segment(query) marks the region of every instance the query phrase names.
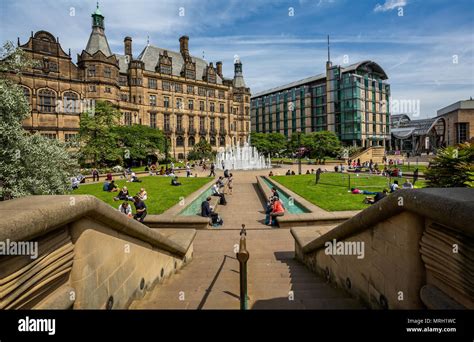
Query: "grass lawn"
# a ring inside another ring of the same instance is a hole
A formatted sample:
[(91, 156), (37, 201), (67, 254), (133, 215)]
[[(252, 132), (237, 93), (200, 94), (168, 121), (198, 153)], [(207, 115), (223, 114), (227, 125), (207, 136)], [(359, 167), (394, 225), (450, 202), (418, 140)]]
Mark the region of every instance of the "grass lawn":
[[(315, 185), (315, 175), (276, 176), (270, 177), (273, 179), (304, 198), (321, 208), (328, 211), (359, 210), (370, 206), (362, 202), (368, 195), (348, 193), (348, 175), (337, 173), (322, 173), (319, 184)], [(361, 175), (358, 177), (351, 173), (351, 187), (374, 192), (382, 191), (384, 187), (388, 189), (387, 178), (378, 176), (366, 176)], [(419, 180), (416, 182), (416, 188), (424, 186), (424, 182)], [(396, 178), (401, 186), (405, 182), (405, 178)]]
[[(401, 168), (402, 172), (407, 172), (412, 173), (414, 172), (417, 167), (418, 169), (420, 173), (424, 173), (426, 171), (427, 167), (427, 165), (419, 165), (417, 166), (416, 163), (410, 163), (410, 167), (409, 168), (407, 164), (398, 166), (396, 167)], [(391, 167), (394, 168), (395, 166)]]
[[(115, 180), (119, 190), (123, 185), (127, 186), (130, 195), (133, 196), (139, 191), (142, 186), (148, 192), (148, 198), (145, 202), (148, 209), (148, 214), (160, 214), (179, 202), (181, 197), (186, 197), (203, 186), (211, 180), (211, 178), (199, 177), (192, 177), (188, 178), (179, 176), (178, 181), (183, 184), (180, 186), (170, 186), (171, 178), (159, 176), (149, 176), (140, 178), (143, 182), (139, 183), (128, 183), (124, 180)], [(117, 209), (122, 201), (114, 201), (113, 197), (117, 196), (119, 192), (113, 193), (102, 191), (102, 182), (95, 184), (83, 184), (76, 190), (71, 193), (76, 194), (88, 194), (93, 195)]]

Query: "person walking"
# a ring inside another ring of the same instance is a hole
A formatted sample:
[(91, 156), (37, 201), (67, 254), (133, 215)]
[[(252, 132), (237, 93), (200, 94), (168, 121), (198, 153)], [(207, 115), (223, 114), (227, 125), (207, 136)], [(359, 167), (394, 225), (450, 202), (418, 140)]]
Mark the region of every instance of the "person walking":
[(233, 194), (233, 175), (234, 174), (230, 173), (227, 184), (228, 188), (228, 194), (231, 195)]
[(316, 172), (316, 184), (318, 184), (320, 179), (321, 172), (322, 172), (321, 168), (318, 168)]
[(210, 169), (210, 173), (209, 177), (216, 176), (215, 171), (215, 164), (213, 163), (211, 163)]

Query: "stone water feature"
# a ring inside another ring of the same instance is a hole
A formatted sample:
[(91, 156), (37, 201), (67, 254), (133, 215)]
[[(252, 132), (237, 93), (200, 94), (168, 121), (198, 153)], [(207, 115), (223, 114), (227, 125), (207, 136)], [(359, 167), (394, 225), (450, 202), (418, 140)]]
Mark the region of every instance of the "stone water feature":
[(220, 169), (237, 170), (251, 170), (271, 168), (271, 162), (270, 157), (265, 158), (262, 153), (261, 155), (256, 148), (250, 145), (250, 136), (248, 140), (242, 147), (240, 145), (228, 147), (223, 151), (217, 153), (216, 162), (216, 167)]

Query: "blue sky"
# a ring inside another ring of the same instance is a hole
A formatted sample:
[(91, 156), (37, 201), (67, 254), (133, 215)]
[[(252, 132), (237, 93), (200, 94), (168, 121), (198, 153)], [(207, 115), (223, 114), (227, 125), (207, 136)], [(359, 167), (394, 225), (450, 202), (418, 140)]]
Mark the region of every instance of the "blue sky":
[[(129, 34), (133, 39), (134, 56), (138, 56), (150, 36), (150, 44), (174, 50), (179, 50), (178, 38), (185, 33), (190, 37), (189, 47), (193, 55), (201, 57), (204, 53), (207, 62), (222, 60), (225, 76), (232, 77), (234, 56), (238, 55), (243, 63), (245, 80), (253, 93), (323, 72), (326, 59), (326, 34), (331, 35), (331, 56), (334, 63), (345, 65), (368, 59), (379, 63), (387, 72), (392, 89), (392, 98), (399, 100), (420, 100), (421, 117), (434, 116), (437, 110), (454, 102), (474, 96), (474, 0), (295, 0), (291, 1), (265, 0), (137, 0), (100, 0), (100, 8), (105, 17), (106, 33), (112, 51), (123, 54), (123, 38)], [(86, 44), (91, 30), (91, 18), (96, 2), (88, 0), (0, 0), (0, 41), (21, 39), (21, 43), (26, 43), (31, 31), (46, 30), (59, 37), (64, 50), (71, 48), (74, 61)]]

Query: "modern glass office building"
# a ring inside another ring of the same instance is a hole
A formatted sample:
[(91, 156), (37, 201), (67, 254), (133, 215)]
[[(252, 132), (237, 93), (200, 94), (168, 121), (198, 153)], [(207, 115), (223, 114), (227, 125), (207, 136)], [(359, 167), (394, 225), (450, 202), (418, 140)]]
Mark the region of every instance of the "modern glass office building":
[(390, 89), (385, 71), (376, 63), (372, 61), (364, 61), (345, 67), (337, 65), (333, 66), (331, 62), (326, 62), (326, 73), (314, 76), (255, 94), (251, 99), (251, 117), (252, 131), (265, 133), (279, 132), (289, 137), (294, 133), (299, 131), (307, 133), (317, 131), (327, 130), (335, 132), (344, 144), (366, 147), (373, 146), (386, 146), (390, 139), (389, 101)]

